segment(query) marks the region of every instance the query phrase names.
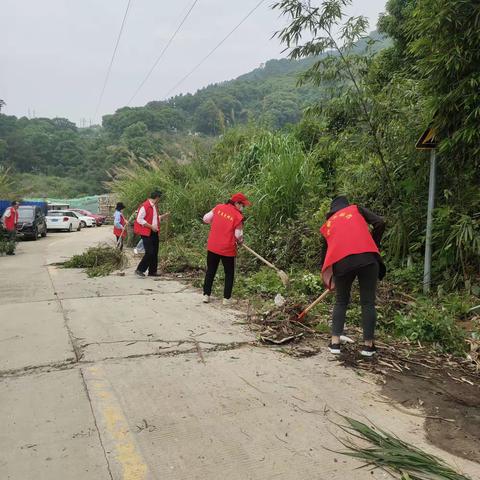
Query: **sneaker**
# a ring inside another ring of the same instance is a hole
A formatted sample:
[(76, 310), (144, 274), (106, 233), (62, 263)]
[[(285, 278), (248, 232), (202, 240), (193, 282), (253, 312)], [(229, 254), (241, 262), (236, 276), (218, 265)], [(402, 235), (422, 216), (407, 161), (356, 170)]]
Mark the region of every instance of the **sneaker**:
[(227, 299), (228, 298), (224, 298), (222, 303), (223, 303), (224, 306), (228, 306), (232, 305), (233, 301), (231, 298)]
[(135, 275), (141, 278), (145, 278), (145, 273), (142, 272), (138, 270), (135, 270)]
[(135, 255), (138, 255), (138, 249), (136, 248), (134, 248), (133, 251)]
[(364, 345), (362, 348), (361, 353), (361, 355), (367, 357), (371, 357), (377, 353), (377, 349), (376, 349), (375, 345), (369, 346)]
[(210, 296), (208, 295), (203, 295), (203, 303), (209, 303), (210, 301)]
[(340, 344), (334, 344), (330, 343), (328, 346), (329, 352), (335, 355), (339, 355), (341, 352)]

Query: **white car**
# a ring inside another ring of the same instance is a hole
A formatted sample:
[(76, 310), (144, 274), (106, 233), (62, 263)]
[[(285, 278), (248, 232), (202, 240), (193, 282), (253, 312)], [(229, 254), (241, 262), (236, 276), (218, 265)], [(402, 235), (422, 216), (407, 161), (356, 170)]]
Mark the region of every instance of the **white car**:
[(95, 218), (88, 216), (82, 214), (76, 211), (70, 210), (67, 211), (72, 212), (79, 218), (80, 222), (82, 228), (90, 227), (94, 227), (96, 226), (96, 222)]
[(66, 210), (52, 210), (48, 212), (46, 218), (47, 230), (63, 230), (71, 232), (72, 230), (80, 231), (82, 227), (80, 219), (75, 212), (70, 211)]

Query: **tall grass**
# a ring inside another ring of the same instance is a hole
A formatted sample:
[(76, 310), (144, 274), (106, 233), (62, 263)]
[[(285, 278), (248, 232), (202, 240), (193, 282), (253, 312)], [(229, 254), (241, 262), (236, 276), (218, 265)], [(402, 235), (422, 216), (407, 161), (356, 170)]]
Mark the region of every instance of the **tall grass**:
[(217, 204), (227, 200), (230, 194), (240, 190), (244, 191), (252, 201), (253, 206), (245, 212), (249, 219), (246, 227), (255, 243), (260, 243), (270, 236), (275, 229), (296, 216), (309, 195), (318, 187), (319, 177), (310, 158), (302, 149), (302, 145), (292, 135), (260, 131), (247, 134), (240, 129), (227, 134), (226, 138), (215, 147), (212, 152), (185, 165), (180, 165), (170, 160), (161, 159), (153, 161), (130, 164), (115, 171), (114, 179), (109, 184), (110, 189), (117, 193), (130, 210), (134, 210), (148, 195), (152, 189), (159, 188), (165, 193), (161, 205), (161, 211), (171, 211), (171, 225), (174, 232), (187, 234), (195, 232), (201, 223), (201, 216)]

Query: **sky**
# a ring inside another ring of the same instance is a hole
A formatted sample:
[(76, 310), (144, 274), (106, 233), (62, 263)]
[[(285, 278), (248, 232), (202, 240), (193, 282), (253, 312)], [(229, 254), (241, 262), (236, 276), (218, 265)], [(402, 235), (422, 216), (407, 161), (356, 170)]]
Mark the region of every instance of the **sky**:
[[(102, 101), (97, 109), (104, 81), (127, 5), (127, 0), (2, 0), (0, 38), (0, 96), (7, 104), (2, 113), (19, 116), (38, 117), (65, 117), (81, 126), (101, 122), (101, 116), (127, 105), (192, 4), (194, 0), (131, 0), (123, 31)], [(135, 106), (166, 98), (166, 94), (251, 11), (260, 0), (198, 0), (179, 32), (151, 75), (130, 105)], [(266, 0), (210, 58), (171, 94), (193, 92), (209, 84), (231, 79), (248, 72), (270, 59), (285, 57), (278, 39), (270, 37), (285, 24), (278, 11), (270, 8), (274, 0)], [(385, 0), (353, 0), (348, 14), (367, 16), (373, 31), (379, 15), (384, 9)]]

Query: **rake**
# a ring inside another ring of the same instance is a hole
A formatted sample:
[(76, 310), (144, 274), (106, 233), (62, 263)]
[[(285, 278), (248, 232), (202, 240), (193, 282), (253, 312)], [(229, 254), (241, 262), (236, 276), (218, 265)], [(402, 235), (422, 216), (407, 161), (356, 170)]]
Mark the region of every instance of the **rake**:
[(287, 274), (283, 271), (257, 253), (245, 244), (242, 244), (245, 249), (271, 268), (274, 269), (285, 287), (287, 287), (289, 283), (289, 278)]

